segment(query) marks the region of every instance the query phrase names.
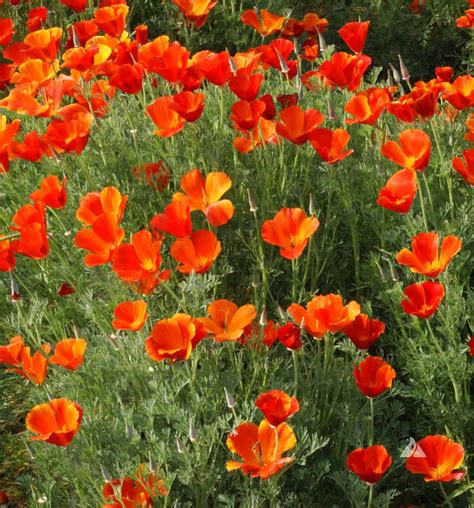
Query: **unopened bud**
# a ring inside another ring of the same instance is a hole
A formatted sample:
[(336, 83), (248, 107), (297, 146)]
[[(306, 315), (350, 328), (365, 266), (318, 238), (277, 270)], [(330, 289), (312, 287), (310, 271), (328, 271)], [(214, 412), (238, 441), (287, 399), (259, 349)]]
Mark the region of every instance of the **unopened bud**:
[(387, 72), (387, 77), (388, 85), (389, 87), (393, 87), (395, 83), (394, 84), (393, 76), (390, 69), (388, 69)]
[(235, 76), (237, 73), (237, 69), (238, 71), (235, 61), (232, 56), (229, 55), (229, 63), (230, 69), (232, 73)]
[(178, 453), (185, 453), (186, 449), (184, 444), (182, 440), (179, 437), (178, 439), (177, 437), (176, 442)]
[(321, 52), (325, 51), (327, 49), (327, 45), (325, 40), (321, 32), (318, 31), (318, 39), (319, 47)]
[(454, 139), (452, 134), (451, 133), (448, 139), (448, 142), (449, 146), (453, 146), (454, 142)]
[(100, 467), (101, 469), (102, 475), (104, 479), (105, 482), (108, 482), (112, 481), (112, 477), (108, 471), (105, 467), (101, 465)]
[(226, 399), (226, 403), (229, 409), (231, 409), (235, 407), (236, 403), (235, 399), (233, 397), (224, 386), (225, 397)]
[(250, 212), (255, 213), (258, 209), (258, 208), (254, 201), (249, 189), (247, 189), (248, 199), (249, 204)]
[(198, 437), (197, 434), (196, 430), (193, 425), (191, 421), (190, 420), (189, 427), (188, 436), (191, 443), (192, 443), (196, 442)]
[(397, 69), (390, 63), (389, 63), (393, 76), (394, 79), (397, 84), (400, 84), (401, 80), (400, 74), (399, 73)]
[(403, 80), (407, 81), (410, 79), (410, 75), (408, 70), (400, 54), (398, 55), (401, 74)]
[(394, 266), (390, 263), (390, 271), (392, 279), (395, 282), (399, 280), (399, 277), (396, 270)]
[(281, 321), (286, 321), (287, 319), (286, 313), (285, 312), (281, 306), (277, 304), (276, 309), (279, 315)]
[(289, 68), (286, 62), (283, 58), (278, 50), (278, 49), (275, 48), (275, 51), (277, 55), (279, 61), (281, 73), (288, 74), (289, 70)]
[(259, 322), (259, 323), (262, 327), (266, 326), (267, 322), (267, 315), (265, 306), (264, 306), (262, 311), (260, 315)]

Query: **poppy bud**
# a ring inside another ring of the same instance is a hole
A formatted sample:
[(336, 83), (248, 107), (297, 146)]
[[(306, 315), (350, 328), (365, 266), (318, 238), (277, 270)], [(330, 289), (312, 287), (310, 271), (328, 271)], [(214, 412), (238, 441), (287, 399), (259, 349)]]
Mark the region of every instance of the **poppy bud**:
[(228, 391), (224, 386), (224, 388), (225, 396), (227, 405), (229, 409), (233, 409), (235, 407), (236, 403), (235, 399), (233, 397)]
[(391, 263), (390, 265), (390, 271), (392, 279), (395, 282), (399, 280), (399, 277), (395, 268)]
[(282, 321), (286, 321), (287, 320), (287, 316), (285, 312), (281, 306), (279, 305), (277, 305), (276, 309), (280, 317), (281, 322)]
[(262, 327), (266, 325), (267, 323), (267, 315), (265, 306), (264, 306), (260, 316), (259, 323)]
[(393, 87), (395, 83), (394, 82), (392, 74), (390, 70), (391, 69), (387, 69), (387, 79), (388, 85), (389, 87)]
[(407, 81), (410, 79), (410, 75), (408, 70), (400, 54), (398, 55), (401, 74), (403, 80)]
[(112, 477), (108, 471), (105, 467), (101, 465), (100, 467), (101, 467), (102, 476), (103, 476), (105, 482), (109, 482), (112, 481)]
[(235, 61), (232, 56), (229, 55), (229, 63), (230, 69), (233, 75), (236, 76), (238, 70)]
[(13, 303), (17, 303), (20, 299), (20, 295), (19, 288), (17, 284), (15, 279), (14, 278), (10, 271), (11, 292), (11, 302)]
[(322, 34), (318, 30), (318, 40), (320, 51), (324, 51), (327, 49), (327, 45), (325, 40)]
[(313, 199), (313, 195), (311, 194), (310, 193), (309, 206), (309, 214), (310, 216), (314, 216), (315, 214), (314, 203)]
[(189, 430), (188, 432), (189, 440), (193, 443), (197, 441), (198, 437), (196, 430), (193, 425), (191, 420), (189, 423)]
[(184, 453), (186, 450), (185, 446), (181, 439), (179, 438), (177, 438), (176, 441), (178, 453)]
[(250, 212), (255, 213), (258, 209), (258, 208), (254, 201), (249, 189), (247, 189), (248, 199)]
[(287, 74), (288, 74), (289, 70), (289, 68), (286, 62), (281, 55), (277, 48), (274, 49), (277, 55), (279, 62), (280, 68), (282, 73)]
[(259, 275), (258, 271), (255, 269), (253, 270), (252, 279), (252, 284), (251, 284), (253, 288), (258, 288), (260, 284)]
[(389, 63), (393, 76), (394, 79), (397, 84), (400, 84), (401, 80), (400, 74), (399, 73), (395, 67), (390, 63)]
[(328, 99), (327, 105), (328, 113), (328, 118), (331, 120), (335, 120), (336, 118), (335, 112), (332, 104), (330, 100)]

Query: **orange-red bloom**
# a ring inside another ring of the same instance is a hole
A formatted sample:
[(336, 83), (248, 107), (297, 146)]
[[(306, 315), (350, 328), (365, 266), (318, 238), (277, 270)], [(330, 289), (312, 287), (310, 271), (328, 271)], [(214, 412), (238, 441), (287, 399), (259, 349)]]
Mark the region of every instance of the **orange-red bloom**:
[(208, 312), (209, 318), (198, 318), (203, 325), (207, 333), (212, 334), (217, 342), (234, 341), (240, 338), (244, 334), (244, 329), (252, 323), (256, 316), (256, 310), (254, 306), (250, 304), (239, 307), (234, 303), (225, 299), (221, 299), (215, 301), (208, 306)]
[[(257, 14), (256, 10), (252, 9), (248, 9), (241, 14), (241, 21), (245, 24), (255, 29), (261, 36), (267, 36), (279, 32), (282, 28), (287, 18), (272, 13), (265, 9), (259, 9)], [(258, 15), (260, 15), (260, 20)]]
[(139, 331), (143, 326), (148, 316), (147, 311), (147, 305), (144, 300), (139, 300), (135, 301), (127, 301), (120, 303), (115, 307), (114, 312), (115, 318), (112, 322), (113, 329), (122, 330)]
[(324, 336), (327, 332), (335, 333), (340, 331), (349, 325), (360, 313), (360, 306), (356, 301), (351, 301), (345, 306), (340, 295), (329, 294), (315, 296), (307, 305), (305, 308), (297, 304), (291, 304), (287, 311), (296, 323), (301, 325), (304, 319), (304, 326), (306, 331), (315, 338), (319, 339)]
[[(259, 121), (257, 127), (244, 136), (235, 138), (233, 144), (233, 145), (239, 153), (249, 153), (255, 148), (270, 143), (278, 144), (278, 138), (276, 134), (276, 129), (275, 124), (270, 120), (268, 120), (264, 117), (265, 111)], [(268, 109), (268, 105), (267, 107), (266, 112)]]
[(363, 394), (371, 398), (379, 395), (388, 389), (391, 388), (393, 380), (396, 376), (395, 370), (380, 357), (372, 356), (367, 356), (365, 360), (358, 365), (354, 366), (354, 370), (353, 372), (355, 381), (358, 387)]
[(364, 91), (359, 93), (350, 99), (345, 106), (345, 111), (354, 117), (346, 120), (347, 125), (356, 123), (373, 125), (377, 120), (390, 102), (390, 95), (386, 89), (374, 87), (371, 87)]
[(469, 75), (461, 76), (455, 79), (453, 83), (447, 85), (444, 90), (443, 97), (447, 101), (458, 110), (462, 110), (474, 106), (474, 77)]
[(69, 370), (77, 370), (82, 364), (84, 355), (87, 345), (86, 339), (67, 338), (62, 340), (55, 345), (54, 355), (50, 357), (49, 362), (60, 366)]
[(4, 363), (11, 366), (18, 367), (22, 364), (21, 356), (22, 352), (25, 346), (23, 339), (19, 336), (15, 336), (10, 339), (10, 343), (4, 346), (0, 346), (0, 363)]
[(211, 10), (218, 4), (217, 0), (172, 0), (175, 5), (180, 9), (188, 20), (194, 24), (197, 28), (201, 28), (205, 23)]
[(13, 270), (15, 266), (16, 262), (14, 251), (13, 252), (11, 241), (7, 239), (5, 241), (3, 235), (0, 235), (0, 272), (9, 272)]
[(401, 132), (399, 136), (400, 144), (394, 141), (390, 141), (383, 145), (381, 150), (383, 155), (390, 160), (403, 167), (421, 171), (425, 170), (429, 162), (431, 149), (432, 144), (427, 134), (421, 130), (415, 129), (410, 129)]
[(282, 457), (283, 453), (294, 448), (296, 444), (296, 439), (292, 429), (286, 423), (282, 423), (276, 427), (272, 427), (268, 421), (264, 419), (259, 425), (247, 422), (241, 424), (228, 436), (227, 445), (230, 451), (240, 456), (244, 462), (228, 461), (226, 467), (228, 471), (240, 469), (244, 475), (249, 475), (253, 478), (267, 479), (281, 471), (285, 466), (293, 461), (293, 457)]
[(190, 356), (193, 349), (205, 336), (206, 332), (200, 321), (186, 314), (176, 314), (171, 318), (158, 321), (153, 327), (151, 334), (146, 340), (145, 346), (147, 354), (155, 361), (169, 360), (170, 362), (174, 362), (178, 360), (187, 360)]
[(474, 186), (474, 148), (471, 149), (465, 150), (464, 149), (463, 154), (464, 161), (459, 157), (453, 157), (452, 162), (453, 167), (464, 179), (464, 180), (472, 186)]
[(187, 200), (176, 200), (166, 206), (164, 213), (155, 215), (151, 220), (150, 223), (154, 232), (164, 231), (178, 238), (188, 237), (192, 233), (191, 210)]
[(353, 149), (349, 150), (345, 150), (346, 146), (350, 139), (349, 133), (340, 128), (333, 130), (325, 128), (318, 128), (313, 131), (310, 139), (310, 143), (322, 159), (330, 164), (333, 164), (344, 159), (353, 153)]
[(259, 93), (263, 79), (263, 75), (258, 73), (254, 74), (250, 74), (248, 70), (246, 68), (237, 70), (236, 74), (232, 76), (229, 81), (229, 88), (239, 99), (247, 101), (252, 101), (256, 99)]
[(345, 24), (342, 28), (338, 30), (338, 34), (339, 34), (346, 44), (353, 52), (358, 54), (362, 53), (364, 48), (367, 35), (370, 23), (370, 21), (366, 21), (364, 22), (350, 22)]
[(280, 122), (277, 122), (276, 127), (277, 133), (281, 136), (291, 141), (296, 144), (304, 144), (321, 124), (324, 120), (324, 115), (316, 109), (309, 109), (304, 111), (298, 106), (291, 106), (280, 110)]
[(375, 484), (382, 478), (392, 463), (392, 459), (383, 445), (374, 445), (367, 448), (359, 448), (350, 452), (346, 460), (346, 466), (363, 481), (369, 484)]
[(39, 189), (33, 192), (30, 196), (33, 202), (41, 201), (46, 205), (52, 208), (62, 209), (66, 204), (67, 195), (66, 190), (66, 178), (63, 179), (62, 184), (60, 184), (58, 177), (54, 175), (45, 178), (41, 183)]
[(300, 407), (298, 401), (295, 397), (291, 397), (281, 390), (271, 390), (260, 395), (256, 400), (256, 407), (262, 411), (266, 419), (272, 426), (276, 427), (287, 420), (290, 416), (299, 411)]
[(402, 301), (401, 303), (404, 313), (414, 315), (420, 318), (426, 319), (435, 313), (439, 306), (445, 295), (445, 291), (443, 286), (441, 283), (430, 281), (426, 281), (420, 284), (413, 284), (405, 288), (403, 292), (407, 299)]
[(465, 470), (453, 471), (461, 467), (464, 457), (464, 447), (443, 435), (430, 435), (417, 442), (412, 454), (405, 462), (405, 468), (415, 474), (422, 474), (426, 482), (436, 481), (447, 482), (462, 479), (465, 474)]
[(48, 360), (45, 355), (50, 354), (50, 348), (49, 344), (44, 344), (40, 347), (42, 352), (38, 351), (31, 355), (29, 347), (24, 347), (21, 351), (21, 364), (18, 369), (13, 369), (16, 373), (31, 381), (36, 384), (43, 384), (46, 378), (48, 366)]
[(124, 30), (127, 16), (130, 8), (125, 4), (112, 4), (112, 5), (99, 8), (94, 11), (94, 21), (98, 27), (110, 36), (119, 38)]
[(149, 185), (157, 191), (162, 192), (167, 186), (169, 182), (171, 172), (169, 167), (162, 161), (155, 163), (145, 163), (141, 166), (133, 168), (132, 173), (139, 179), (143, 177), (147, 183)]
[(67, 7), (71, 8), (72, 9), (77, 12), (82, 12), (87, 6), (87, 0), (60, 0), (61, 3)]
[(123, 215), (128, 198), (126, 195), (121, 195), (120, 191), (114, 187), (106, 187), (100, 192), (95, 192), (89, 193), (81, 199), (79, 208), (76, 212), (76, 218), (84, 224), (87, 225), (92, 225), (102, 214), (109, 214), (115, 217), (117, 224), (120, 222)]
[(20, 237), (11, 242), (11, 247), (14, 252), (36, 259), (44, 259), (49, 253), (49, 244), (46, 232), (46, 219), (44, 203), (39, 201), (33, 205), (29, 204), (22, 207), (18, 211), (13, 217), (12, 222), (15, 224), (9, 228), (20, 233)]
[(404, 214), (408, 212), (416, 195), (417, 189), (417, 179), (415, 171), (412, 169), (407, 168), (397, 172), (390, 177), (385, 186), (381, 189), (377, 200), (377, 204), (382, 207), (395, 212)]
[(0, 46), (7, 46), (10, 44), (13, 34), (17, 32), (14, 29), (14, 24), (12, 18), (0, 18)]
[(182, 118), (187, 122), (194, 122), (200, 117), (203, 111), (205, 95), (203, 93), (199, 92), (184, 91), (172, 96), (172, 100), (170, 103), (170, 108), (176, 112)]
[(158, 129), (154, 131), (154, 134), (161, 137), (170, 137), (180, 132), (184, 128), (186, 121), (172, 108), (173, 102), (173, 96), (158, 97), (151, 105), (147, 106), (148, 115), (153, 121), (157, 125)]
[(461, 240), (453, 235), (448, 236), (443, 239), (440, 253), (439, 250), (439, 236), (435, 233), (420, 233), (412, 239), (412, 251), (405, 248), (400, 251), (396, 256), (397, 262), (402, 265), (408, 266), (413, 273), (419, 273), (428, 277), (435, 278), (443, 271), (445, 270), (451, 260), (460, 250), (462, 246)]
[(357, 315), (353, 322), (344, 328), (342, 329), (342, 333), (348, 337), (359, 349), (368, 350), (385, 331), (385, 324), (378, 320), (369, 318), (369, 316), (361, 313), (362, 314)]
[(319, 72), (327, 85), (347, 88), (352, 91), (359, 87), (365, 72), (371, 63), (371, 58), (366, 55), (353, 55), (343, 52), (338, 52), (333, 54), (330, 60), (324, 62), (319, 68)]
[(221, 244), (213, 233), (207, 230), (200, 230), (192, 233), (190, 236), (176, 240), (171, 247), (170, 253), (173, 258), (181, 264), (176, 268), (182, 273), (188, 274), (192, 272), (199, 273), (204, 273), (210, 268), (213, 262), (221, 252)]
[(310, 237), (315, 233), (319, 226), (319, 220), (313, 216), (308, 217), (302, 209), (298, 208), (283, 208), (275, 215), (274, 219), (265, 221), (262, 226), (261, 234), (264, 241), (272, 245), (276, 245), (280, 247), (280, 255), (287, 259), (296, 259), (300, 257), (308, 242)]
[(233, 104), (231, 108), (232, 113), (230, 117), (235, 128), (244, 132), (252, 130), (257, 127), (262, 116), (266, 109), (266, 104), (260, 100), (255, 100), (249, 101), (243, 100)]
[(80, 405), (65, 398), (61, 398), (51, 400), (47, 403), (35, 406), (28, 414), (26, 418), (26, 428), (37, 435), (30, 439), (43, 441), (60, 446), (68, 446), (79, 429), (82, 418), (82, 409)]
[(474, 27), (474, 9), (468, 9), (465, 11), (465, 15), (460, 17), (456, 19), (456, 25), (458, 28), (462, 28), (473, 29)]

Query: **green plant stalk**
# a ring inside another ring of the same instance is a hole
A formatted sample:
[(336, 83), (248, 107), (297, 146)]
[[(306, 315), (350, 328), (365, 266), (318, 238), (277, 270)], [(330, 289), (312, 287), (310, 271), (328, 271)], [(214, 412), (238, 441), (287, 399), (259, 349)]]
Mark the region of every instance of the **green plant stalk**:
[(297, 350), (292, 349), (294, 350), (291, 351), (292, 356), (294, 373), (294, 395), (297, 399), (299, 387), (299, 367), (298, 354)]

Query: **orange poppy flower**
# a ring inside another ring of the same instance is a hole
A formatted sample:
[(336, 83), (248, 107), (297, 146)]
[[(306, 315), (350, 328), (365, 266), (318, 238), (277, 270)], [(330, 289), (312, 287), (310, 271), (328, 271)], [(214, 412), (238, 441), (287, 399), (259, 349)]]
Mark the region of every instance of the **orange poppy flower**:
[(183, 176), (180, 183), (184, 193), (175, 193), (172, 201), (183, 200), (189, 205), (191, 211), (198, 210), (202, 211), (205, 215), (210, 225), (214, 227), (218, 227), (224, 225), (232, 218), (234, 211), (233, 203), (226, 199), (222, 200), (221, 197), (232, 187), (232, 181), (226, 173), (220, 172), (211, 172), (205, 176), (198, 169), (194, 169)]
[(462, 110), (474, 106), (474, 77), (469, 75), (460, 76), (454, 80), (453, 84), (450, 84), (444, 89), (443, 98), (458, 110)]
[(416, 195), (417, 189), (417, 179), (415, 171), (407, 168), (397, 172), (390, 177), (385, 186), (381, 189), (377, 200), (377, 204), (382, 207), (395, 212), (404, 214), (408, 212)]
[(74, 243), (76, 247), (91, 252), (85, 256), (84, 261), (86, 266), (91, 267), (106, 264), (111, 261), (113, 253), (122, 243), (124, 239), (125, 233), (124, 229), (118, 227), (116, 215), (108, 213), (104, 213), (97, 218), (92, 225), (92, 229), (82, 229), (75, 235)]
[(201, 28), (205, 23), (211, 10), (216, 6), (218, 2), (214, 0), (172, 0), (174, 4), (178, 7), (188, 20), (192, 23), (198, 28)]
[(388, 389), (391, 388), (393, 380), (396, 376), (395, 370), (380, 357), (372, 356), (368, 356), (358, 365), (354, 366), (354, 371), (353, 371), (355, 382), (362, 393), (367, 397), (372, 398), (379, 395)]
[(46, 223), (45, 206), (43, 202), (38, 202), (33, 205), (29, 204), (20, 208), (12, 218), (13, 225), (10, 229), (20, 233), (19, 239), (15, 239), (11, 243), (12, 250), (17, 253), (36, 259), (43, 259), (49, 255), (49, 244), (46, 231)]
[(271, 390), (260, 395), (256, 400), (256, 407), (262, 411), (266, 419), (272, 426), (276, 427), (287, 420), (290, 416), (299, 411), (300, 407), (298, 401), (295, 397), (291, 397), (281, 390)]
[(368, 350), (385, 331), (385, 324), (378, 320), (369, 318), (369, 316), (361, 313), (362, 314), (357, 315), (353, 322), (341, 330), (343, 334), (347, 336), (359, 349)]
[(10, 343), (4, 346), (0, 346), (0, 363), (4, 363), (11, 366), (18, 367), (22, 364), (21, 355), (24, 348), (25, 347), (23, 339), (19, 336), (15, 336), (10, 339)]
[(117, 224), (119, 224), (122, 218), (128, 198), (126, 195), (121, 195), (120, 191), (114, 187), (106, 187), (100, 192), (93, 192), (88, 194), (81, 198), (80, 205), (76, 212), (76, 218), (85, 225), (91, 225), (101, 216), (105, 214), (109, 214), (115, 217)]
[(84, 21), (79, 21), (72, 24), (68, 27), (68, 38), (66, 42), (66, 48), (69, 49), (76, 46), (85, 46), (88, 40), (95, 36), (99, 32), (99, 28), (93, 20), (82, 20)]
[(8, 171), (9, 167), (9, 161), (8, 150), (13, 140), (20, 128), (21, 121), (17, 119), (10, 123), (5, 115), (0, 115), (0, 174)]
[(156, 125), (158, 129), (154, 131), (154, 134), (161, 137), (170, 137), (180, 132), (184, 128), (186, 121), (171, 107), (173, 103), (173, 96), (168, 96), (166, 97), (159, 97), (150, 105), (146, 107), (148, 115)]
[(43, 441), (60, 446), (68, 446), (71, 442), (78, 430), (82, 419), (82, 409), (80, 405), (65, 398), (61, 398), (52, 400), (47, 403), (35, 406), (28, 414), (26, 418), (26, 425), (27, 429), (36, 434), (38, 434), (30, 439)]
[(192, 232), (192, 227), (190, 209), (189, 203), (185, 200), (174, 200), (171, 204), (167, 205), (163, 214), (157, 214), (151, 219), (150, 224), (154, 232), (164, 231), (178, 238), (188, 237)]
[(265, 9), (248, 9), (241, 14), (241, 21), (255, 30), (262, 36), (267, 36), (279, 32), (282, 28), (286, 20), (285, 17), (274, 14)]
[(83, 364), (83, 358), (87, 345), (86, 339), (67, 338), (62, 340), (55, 345), (54, 355), (50, 357), (49, 362), (60, 366), (69, 370), (76, 370)]
[(327, 332), (336, 333), (349, 325), (360, 313), (360, 306), (356, 301), (351, 301), (345, 306), (340, 295), (329, 294), (315, 296), (307, 305), (305, 308), (297, 304), (291, 304), (287, 311), (296, 323), (301, 325), (303, 320), (305, 329), (310, 335), (317, 339), (322, 338)]
[(170, 103), (170, 108), (176, 112), (182, 118), (187, 122), (194, 122), (200, 117), (203, 111), (205, 95), (201, 92), (196, 93), (189, 91), (184, 91), (172, 96), (172, 100)]
[(225, 468), (229, 471), (240, 469), (245, 476), (249, 475), (253, 478), (259, 478), (266, 480), (278, 473), (288, 464), (294, 461), (294, 457), (281, 457), (285, 452), (292, 449), (296, 446), (296, 438), (291, 428), (286, 423), (282, 423), (276, 427), (272, 427), (268, 421), (264, 419), (259, 425), (247, 422), (240, 424), (229, 436), (226, 443), (229, 450), (242, 458), (244, 462), (228, 461)]
[(248, 102), (255, 100), (258, 96), (263, 79), (264, 79), (263, 74), (257, 73), (251, 75), (246, 67), (238, 70), (230, 79), (228, 85), (230, 90), (240, 99)]
[(250, 102), (243, 100), (233, 104), (231, 108), (232, 113), (230, 117), (235, 128), (243, 132), (255, 129), (258, 125), (261, 117), (266, 108), (266, 106), (264, 102), (260, 100), (252, 100)]
[(66, 178), (64, 178), (62, 184), (60, 184), (58, 177), (53, 175), (47, 177), (42, 181), (38, 190), (33, 192), (30, 196), (33, 202), (42, 201), (47, 206), (58, 209), (62, 209), (66, 204), (67, 195), (66, 192)]
[(49, 156), (50, 151), (41, 138), (39, 138), (36, 131), (33, 131), (24, 136), (23, 142), (18, 142), (14, 141), (11, 143), (10, 150), (13, 157), (32, 162), (37, 162), (41, 160), (45, 152)]
[(376, 483), (381, 479), (392, 464), (392, 459), (383, 445), (374, 445), (367, 448), (358, 448), (349, 453), (346, 460), (346, 464), (349, 470), (356, 474), (362, 481), (372, 485)]
[[(78, 117), (67, 120), (54, 120), (49, 123), (44, 138), (47, 143), (59, 153), (66, 152), (70, 153), (74, 152), (78, 154), (82, 153), (87, 144), (90, 133), (90, 127), (92, 120), (92, 115), (84, 109), (84, 114)], [(78, 104), (77, 106), (83, 107)]]
[[(278, 138), (276, 134), (276, 128), (274, 123), (270, 120), (265, 119), (262, 113), (262, 118), (260, 118), (257, 127), (250, 132), (246, 133), (244, 137), (238, 137), (233, 140), (233, 145), (239, 153), (249, 153), (255, 148), (270, 143), (278, 144)], [(266, 112), (268, 109), (268, 104), (267, 106)]]
[(190, 52), (185, 47), (180, 45), (178, 41), (173, 41), (167, 48), (163, 50), (162, 56), (157, 56), (153, 62), (153, 72), (154, 72), (170, 83), (178, 83), (182, 81), (186, 74)]
[(381, 150), (383, 155), (390, 160), (403, 167), (420, 171), (424, 171), (429, 162), (431, 149), (432, 144), (427, 134), (421, 130), (415, 129), (410, 129), (401, 132), (399, 136), (400, 144), (394, 141), (390, 141), (383, 145)]
[(467, 120), (465, 124), (467, 129), (467, 133), (465, 134), (464, 139), (471, 142), (472, 143), (474, 143), (474, 113), (471, 113)]
[(146, 163), (141, 166), (133, 168), (132, 172), (137, 178), (141, 178), (143, 176), (148, 185), (149, 185), (157, 191), (162, 192), (167, 186), (169, 182), (171, 173), (170, 167), (166, 165), (162, 160), (156, 163)]
[(12, 37), (16, 32), (14, 29), (14, 23), (12, 18), (0, 18), (0, 46), (7, 46), (10, 44)]
[(114, 74), (110, 77), (109, 84), (128, 94), (136, 94), (140, 92), (142, 88), (143, 74), (143, 66), (139, 63), (132, 64), (126, 63), (127, 64), (120, 65)]
[(265, 221), (262, 226), (261, 233), (263, 240), (272, 245), (276, 245), (280, 247), (280, 255), (287, 259), (296, 259), (301, 256), (311, 236), (315, 233), (319, 226), (319, 220), (313, 216), (307, 217), (305, 212), (299, 208), (283, 208), (275, 215), (274, 219)]
[(345, 111), (355, 117), (353, 118), (346, 119), (346, 124), (352, 124), (357, 123), (362, 124), (373, 125), (390, 102), (390, 95), (386, 89), (371, 87), (364, 91), (359, 93), (350, 99), (345, 106)]
[(54, 27), (49, 29), (39, 30), (30, 33), (25, 36), (24, 41), (27, 47), (28, 57), (42, 60), (42, 61), (51, 63), (55, 61), (58, 56), (59, 46), (62, 35), (62, 28)]
[(281, 122), (276, 122), (276, 129), (278, 134), (296, 144), (304, 144), (321, 124), (324, 120), (324, 115), (315, 109), (309, 109), (304, 111), (298, 106), (292, 106), (284, 108), (280, 112), (280, 116)]
[(48, 366), (48, 360), (45, 355), (50, 354), (50, 348), (49, 344), (44, 344), (40, 347), (42, 352), (36, 351), (32, 356), (29, 347), (23, 347), (20, 354), (21, 364), (18, 368), (12, 370), (35, 384), (43, 384), (46, 378)]
[(473, 29), (474, 27), (474, 9), (468, 9), (465, 11), (465, 15), (460, 17), (456, 19), (456, 25), (458, 28), (462, 28)]
[(165, 486), (163, 481), (156, 473), (148, 471), (148, 466), (143, 464), (138, 467), (134, 477), (127, 477), (120, 479), (114, 479), (106, 483), (103, 488), (103, 493), (106, 503), (103, 507), (110, 508), (151, 508), (153, 505), (153, 498), (159, 495), (164, 496), (168, 495), (169, 491)]
[(474, 186), (474, 148), (472, 149), (464, 150), (463, 155), (464, 161), (460, 157), (456, 157), (452, 159), (452, 163), (453, 167), (464, 179), (468, 183), (472, 186)]
[(279, 38), (273, 40), (267, 45), (260, 46), (258, 49), (261, 53), (261, 59), (266, 64), (285, 74), (288, 79), (292, 79), (297, 73), (297, 61), (288, 59), (295, 50), (295, 47), (293, 42), (285, 38)]
[(430, 435), (417, 442), (412, 454), (405, 462), (405, 468), (414, 474), (422, 474), (426, 482), (436, 481), (447, 482), (462, 479), (465, 474), (465, 470), (453, 471), (461, 467), (464, 457), (464, 447), (443, 435)]
[(338, 30), (338, 33), (343, 40), (349, 48), (349, 49), (358, 54), (362, 53), (364, 48), (370, 23), (370, 21), (363, 22), (350, 22), (345, 24), (342, 28)]
[(172, 362), (179, 360), (187, 360), (190, 356), (193, 349), (205, 336), (206, 332), (200, 322), (189, 315), (183, 314), (176, 314), (171, 318), (158, 321), (153, 327), (151, 334), (146, 340), (145, 345), (147, 354), (155, 361), (161, 361), (166, 359)]
[(308, 36), (313, 37), (317, 36), (319, 32), (322, 33), (326, 31), (328, 27), (329, 23), (326, 18), (321, 18), (315, 13), (310, 12), (306, 13), (302, 21), (304, 30)]
[(430, 281), (426, 281), (420, 284), (413, 284), (405, 288), (403, 292), (407, 299), (402, 301), (401, 304), (405, 313), (416, 316), (420, 318), (426, 319), (434, 314), (438, 308), (445, 295), (444, 287), (441, 283)]
[(403, 249), (395, 256), (398, 263), (404, 266), (408, 266), (413, 273), (419, 273), (428, 277), (437, 278), (440, 273), (445, 270), (451, 260), (460, 250), (462, 246), (461, 240), (453, 235), (445, 237), (442, 242), (441, 252), (438, 252), (439, 242), (439, 236), (435, 233), (420, 233), (412, 239), (411, 245), (413, 250)]
[(112, 322), (113, 328), (117, 330), (124, 330), (137, 331), (141, 330), (148, 316), (147, 311), (147, 305), (144, 300), (139, 300), (135, 301), (127, 301), (120, 303), (115, 307), (114, 312), (115, 318)]
[(353, 153), (353, 149), (344, 151), (346, 146), (350, 139), (350, 135), (345, 130), (340, 128), (333, 130), (325, 128), (319, 128), (314, 130), (310, 138), (310, 143), (322, 159), (328, 163), (333, 164), (344, 159)]
[(208, 312), (209, 318), (199, 318), (199, 320), (204, 326), (207, 333), (212, 334), (217, 342), (234, 341), (240, 338), (244, 334), (244, 329), (252, 323), (256, 316), (256, 310), (253, 305), (249, 304), (239, 307), (234, 303), (225, 299), (221, 299), (215, 301), (208, 306)]
[(285, 347), (290, 350), (297, 350), (302, 347), (301, 334), (301, 327), (291, 323), (286, 323), (286, 324), (277, 328), (276, 333), (276, 339)]
[(94, 11), (94, 21), (96, 25), (108, 35), (119, 38), (124, 30), (127, 16), (130, 8), (125, 4), (114, 4), (109, 6), (99, 8)]
[(76, 12), (82, 12), (87, 6), (87, 0), (60, 0), (60, 3), (67, 7), (71, 8), (72, 9)]
[(429, 83), (421, 82), (417, 82), (410, 93), (400, 97), (398, 101), (392, 101), (387, 107), (388, 112), (396, 116), (398, 120), (405, 122), (411, 123), (418, 115), (425, 119), (430, 118), (434, 115), (437, 109), (439, 94), (442, 88), (437, 80), (433, 80)]
[(13, 270), (15, 266), (16, 262), (14, 252), (12, 248), (11, 241), (7, 239), (3, 240), (3, 235), (0, 235), (0, 272), (9, 272)]
[(330, 60), (323, 62), (319, 68), (320, 75), (324, 78), (324, 82), (329, 86), (347, 88), (352, 91), (359, 87), (365, 72), (372, 62), (371, 58), (366, 55), (353, 55), (343, 52), (338, 52), (333, 54)]

